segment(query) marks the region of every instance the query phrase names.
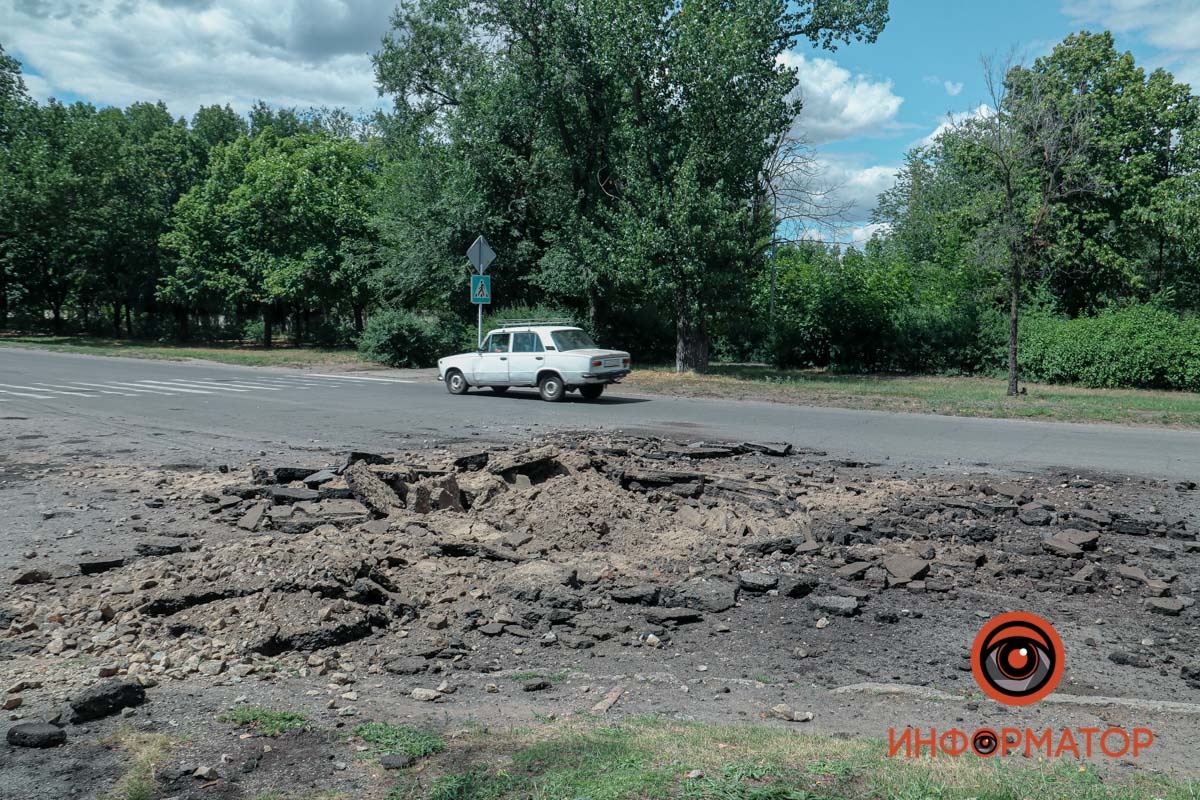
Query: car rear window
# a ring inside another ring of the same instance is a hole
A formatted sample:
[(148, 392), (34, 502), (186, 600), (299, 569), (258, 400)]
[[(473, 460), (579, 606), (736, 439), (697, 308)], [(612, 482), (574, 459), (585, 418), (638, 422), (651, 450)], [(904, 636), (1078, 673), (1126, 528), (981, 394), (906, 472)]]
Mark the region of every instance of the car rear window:
[(590, 336), (582, 330), (576, 329), (553, 331), (551, 337), (559, 351), (565, 351), (596, 348), (596, 346)]
[(544, 349), (539, 336), (533, 332), (518, 332), (513, 335), (513, 352), (518, 353), (543, 352)]

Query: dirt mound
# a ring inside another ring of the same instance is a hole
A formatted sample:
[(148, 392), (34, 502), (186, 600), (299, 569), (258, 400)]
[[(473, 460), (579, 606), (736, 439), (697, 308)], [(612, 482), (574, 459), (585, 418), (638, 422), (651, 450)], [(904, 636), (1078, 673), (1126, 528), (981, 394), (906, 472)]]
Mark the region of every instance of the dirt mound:
[[(882, 632), (902, 619), (920, 619), (919, 605), (991, 610), (999, 599), (1044, 595), (1043, 604), (1073, 600), (1142, 625), (1169, 626), (1168, 645), (1141, 646), (1142, 661), (1180, 676), (1200, 643), (1194, 631), (1197, 547), (1188, 519), (1128, 503), (1134, 489), (1115, 481), (1060, 475), (1001, 482), (981, 476), (957, 481), (901, 474), (770, 443), (713, 444), (602, 436), (557, 436), (528, 447), (335, 457), (326, 465), (262, 467), (190, 481), (196, 494), (169, 496), (179, 512), (197, 513), (222, 534), (199, 541), (156, 540), (129, 558), (90, 557), (77, 574), (17, 581), (0, 605), (8, 629), (0, 653), (22, 670), (31, 659), (48, 666), (46, 686), (69, 690), (95, 678), (95, 668), (152, 686), (159, 681), (350, 669), (406, 675), (457, 670), (485, 672), (512, 667), (513, 654), (670, 647), (673, 638), (730, 633), (730, 614), (765, 605), (823, 628), (843, 618), (843, 639), (796, 647), (796, 634), (777, 627), (739, 633), (716, 647), (802, 660), (850, 647), (837, 668), (862, 672), (893, 659), (870, 649), (855, 663), (865, 626)], [(931, 652), (956, 653), (943, 666), (959, 671), (966, 634), (954, 646), (930, 641)]]

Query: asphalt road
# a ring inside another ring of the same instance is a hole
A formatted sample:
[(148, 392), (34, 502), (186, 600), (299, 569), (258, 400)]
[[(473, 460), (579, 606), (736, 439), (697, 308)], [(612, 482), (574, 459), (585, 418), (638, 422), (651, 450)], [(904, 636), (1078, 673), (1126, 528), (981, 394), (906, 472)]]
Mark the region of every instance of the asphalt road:
[(484, 390), (452, 397), (428, 371), (339, 372), (237, 367), (196, 362), (172, 362), (73, 355), (0, 347), (0, 443), (27, 437), (103, 437), (126, 448), (217, 453), (254, 450), (278, 452), (300, 449), (406, 449), (423, 443), (476, 436), (494, 440), (557, 429), (599, 428), (664, 435), (684, 441), (727, 439), (789, 441), (799, 447), (823, 450), (836, 457), (936, 469), (1039, 469), (1051, 467), (1118, 472), (1167, 479), (1200, 479), (1200, 433), (1148, 428), (982, 419), (821, 408), (759, 402), (674, 398), (617, 391), (592, 404), (573, 396), (561, 404), (543, 403), (532, 391), (514, 390), (502, 398)]

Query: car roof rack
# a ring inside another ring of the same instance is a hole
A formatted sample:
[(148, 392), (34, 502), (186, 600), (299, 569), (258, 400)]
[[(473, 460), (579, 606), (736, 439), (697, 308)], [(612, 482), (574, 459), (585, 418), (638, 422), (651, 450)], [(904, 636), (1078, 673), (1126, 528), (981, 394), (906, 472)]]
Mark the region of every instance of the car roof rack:
[(519, 319), (515, 320), (505, 320), (500, 322), (494, 329), (499, 329), (517, 327), (531, 327), (536, 326), (559, 325), (578, 327), (572, 320), (564, 319)]

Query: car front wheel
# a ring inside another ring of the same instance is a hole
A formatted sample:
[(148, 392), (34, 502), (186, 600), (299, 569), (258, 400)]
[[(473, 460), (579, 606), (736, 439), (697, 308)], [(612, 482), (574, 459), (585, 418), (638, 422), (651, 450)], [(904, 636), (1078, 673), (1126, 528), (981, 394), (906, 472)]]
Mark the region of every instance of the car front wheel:
[(561, 378), (556, 375), (545, 375), (539, 382), (538, 386), (540, 395), (543, 400), (550, 402), (557, 402), (561, 400), (565, 393), (565, 388)]
[(464, 376), (459, 370), (452, 370), (445, 376), (445, 381), (448, 392), (455, 395), (461, 395), (466, 393), (469, 388)]
[(582, 385), (579, 389), (582, 398), (589, 401), (597, 400), (603, 394), (604, 388), (603, 384)]

